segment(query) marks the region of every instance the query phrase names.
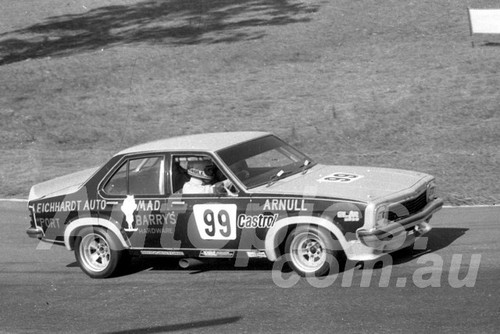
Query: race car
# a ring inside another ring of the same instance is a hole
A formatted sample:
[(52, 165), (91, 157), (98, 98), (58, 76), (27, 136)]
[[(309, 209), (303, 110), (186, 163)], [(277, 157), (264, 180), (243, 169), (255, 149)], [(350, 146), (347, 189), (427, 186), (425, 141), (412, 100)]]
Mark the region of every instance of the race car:
[[(321, 276), (331, 273), (341, 260), (367, 261), (409, 246), (431, 229), (429, 222), (433, 214), (442, 207), (443, 201), (436, 196), (434, 177), (423, 173), (394, 169), (320, 164), (269, 132), (224, 132), (182, 136), (155, 141), (128, 148), (116, 154), (103, 166), (61, 177), (32, 186), (29, 195), (30, 226), (27, 231), (28, 236), (52, 243), (61, 244), (74, 253), (80, 268), (92, 278), (106, 278), (114, 275), (127, 266), (132, 256), (178, 257), (183, 268), (191, 262), (217, 258), (229, 258), (240, 264), (251, 258), (266, 258), (270, 261), (285, 260), (293, 270), (302, 276)], [(200, 176), (204, 177), (203, 186), (213, 187), (213, 192), (185, 192), (185, 184)], [(206, 166), (198, 172), (189, 166)]]

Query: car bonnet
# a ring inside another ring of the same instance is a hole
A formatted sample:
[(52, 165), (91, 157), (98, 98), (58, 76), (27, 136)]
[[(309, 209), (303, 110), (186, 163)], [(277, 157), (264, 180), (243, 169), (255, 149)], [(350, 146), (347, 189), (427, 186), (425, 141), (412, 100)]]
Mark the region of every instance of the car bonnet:
[(267, 193), (289, 195), (297, 195), (311, 197), (326, 197), (364, 202), (368, 202), (373, 201), (379, 198), (386, 197), (400, 193), (412, 187), (423, 179), (431, 176), (423, 173), (396, 169), (369, 167), (347, 166), (337, 166), (317, 165), (304, 173), (298, 173), (268, 185), (264, 185), (257, 188), (251, 189), (251, 193)]

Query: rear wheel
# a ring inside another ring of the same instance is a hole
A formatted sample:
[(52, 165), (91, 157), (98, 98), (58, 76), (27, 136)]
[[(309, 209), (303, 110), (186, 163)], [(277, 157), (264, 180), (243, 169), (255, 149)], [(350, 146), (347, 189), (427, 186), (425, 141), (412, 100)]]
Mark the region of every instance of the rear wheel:
[(109, 232), (101, 228), (91, 228), (90, 227), (81, 230), (78, 234), (75, 245), (75, 257), (82, 270), (89, 276), (93, 278), (106, 278), (111, 276), (116, 273), (123, 261), (127, 256), (116, 238)]
[(302, 276), (321, 276), (339, 271), (339, 260), (342, 252), (328, 231), (320, 227), (307, 226), (299, 226), (292, 231), (287, 238), (286, 247), (289, 263), (293, 270)]

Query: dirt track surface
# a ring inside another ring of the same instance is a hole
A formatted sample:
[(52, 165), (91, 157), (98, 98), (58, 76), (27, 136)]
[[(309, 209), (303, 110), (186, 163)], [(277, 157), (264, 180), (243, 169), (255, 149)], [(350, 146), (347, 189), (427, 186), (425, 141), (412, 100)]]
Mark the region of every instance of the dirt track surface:
[[(0, 333), (164, 333), (169, 332), (242, 333), (367, 333), (394, 332), (417, 333), (497, 333), (500, 329), (498, 298), (500, 269), (500, 207), (443, 209), (435, 218), (426, 245), (419, 250), (400, 252), (391, 257), (389, 265), (378, 266), (371, 272), (372, 264), (357, 265), (327, 281), (294, 280), (294, 276), (282, 274), (265, 261), (251, 261), (248, 267), (235, 269), (224, 263), (208, 265), (190, 270), (180, 270), (174, 261), (167, 262), (154, 259), (135, 261), (127, 274), (116, 278), (101, 280), (90, 279), (79, 269), (72, 254), (63, 247), (40, 244), (26, 235), (27, 221), (25, 203), (0, 203), (0, 296)], [(293, 283), (291, 288), (283, 288), (279, 276)]]

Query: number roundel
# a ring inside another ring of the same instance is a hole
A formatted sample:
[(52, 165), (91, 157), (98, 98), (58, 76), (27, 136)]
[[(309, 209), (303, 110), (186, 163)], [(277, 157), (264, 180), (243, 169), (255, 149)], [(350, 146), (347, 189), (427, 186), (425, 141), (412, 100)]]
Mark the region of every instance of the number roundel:
[(348, 183), (356, 180), (363, 177), (364, 176), (354, 174), (346, 173), (341, 173), (337, 172), (339, 173), (334, 173), (326, 176), (319, 180), (321, 182), (331, 182), (344, 183)]
[(197, 204), (193, 206), (193, 210), (198, 231), (202, 239), (207, 240), (232, 240), (236, 239), (236, 216), (237, 208), (236, 204)]

